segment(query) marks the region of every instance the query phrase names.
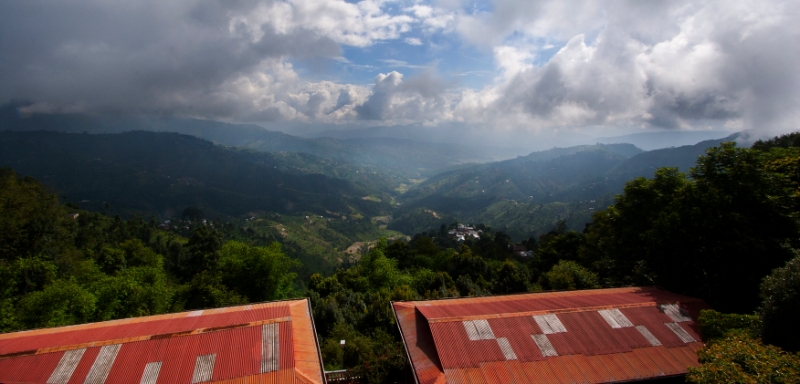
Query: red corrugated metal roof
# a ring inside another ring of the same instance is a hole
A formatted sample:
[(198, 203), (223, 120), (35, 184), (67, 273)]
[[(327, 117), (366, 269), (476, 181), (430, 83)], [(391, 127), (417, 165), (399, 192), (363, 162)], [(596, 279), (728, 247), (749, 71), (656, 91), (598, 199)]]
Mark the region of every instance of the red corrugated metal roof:
[(0, 383), (57, 383), (61, 384), (116, 383), (145, 383), (149, 384), (214, 382), (223, 383), (323, 383), (323, 368), (307, 299), (301, 299), (128, 319), (64, 327), (0, 334)]
[(578, 382), (595, 383), (634, 380), (684, 374), (689, 366), (698, 366), (696, 352), (702, 345), (696, 321), (699, 311), (709, 307), (700, 300), (649, 287), (540, 293), (473, 298), (402, 302), (392, 303), (411, 363), (418, 383), (532, 383), (536, 382), (569, 383)]

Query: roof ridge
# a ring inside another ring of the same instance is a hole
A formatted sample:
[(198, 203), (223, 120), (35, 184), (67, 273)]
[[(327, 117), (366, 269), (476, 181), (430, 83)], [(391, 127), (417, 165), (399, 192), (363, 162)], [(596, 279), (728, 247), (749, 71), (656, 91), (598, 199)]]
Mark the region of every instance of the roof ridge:
[(702, 302), (700, 299), (689, 299), (691, 300), (679, 301), (671, 300), (655, 301), (635, 303), (628, 303), (609, 305), (579, 307), (529, 311), (525, 311), (510, 313), (501, 313), (474, 315), (440, 317), (428, 318), (424, 312), (420, 311), (421, 315), (430, 323), (437, 323), (484, 319), (503, 318), (524, 317), (545, 314), (553, 314), (568, 313), (587, 312), (608, 309), (641, 308), (639, 307), (654, 307), (664, 304)]

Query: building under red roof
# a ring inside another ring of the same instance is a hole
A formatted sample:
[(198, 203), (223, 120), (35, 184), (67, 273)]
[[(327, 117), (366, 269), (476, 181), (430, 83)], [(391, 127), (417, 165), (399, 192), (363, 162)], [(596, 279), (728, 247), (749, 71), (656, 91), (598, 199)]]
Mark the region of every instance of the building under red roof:
[(0, 383), (96, 384), (107, 383), (164, 384), (172, 383), (323, 383), (323, 369), (308, 300), (302, 299), (135, 318), (4, 334), (0, 334)]
[(699, 366), (696, 353), (702, 346), (696, 320), (700, 310), (709, 308), (703, 301), (653, 288), (619, 288), (425, 301), (393, 302), (393, 307), (416, 381), (423, 384), (446, 383), (590, 383), (629, 381), (683, 375), (689, 366)]

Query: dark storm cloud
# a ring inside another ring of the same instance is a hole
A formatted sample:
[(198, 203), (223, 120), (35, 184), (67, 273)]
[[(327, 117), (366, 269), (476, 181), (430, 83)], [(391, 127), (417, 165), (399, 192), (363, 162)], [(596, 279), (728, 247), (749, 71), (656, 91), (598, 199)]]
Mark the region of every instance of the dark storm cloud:
[(262, 37), (256, 40), (243, 25), (230, 24), (232, 15), (250, 12), (257, 2), (249, 1), (203, 1), (173, 2), (151, 1), (123, 2), (82, 0), (72, 1), (26, 1), (3, 2), (0, 11), (0, 102), (16, 99), (39, 100), (55, 107), (84, 108), (88, 110), (156, 111), (198, 111), (198, 103), (212, 115), (222, 116), (229, 115), (239, 108), (234, 98), (226, 99), (219, 89), (225, 82), (252, 71), (266, 60), (283, 57), (337, 56), (341, 50), (337, 43), (312, 31), (300, 28), (284, 34), (275, 33), (268, 23), (261, 27)]

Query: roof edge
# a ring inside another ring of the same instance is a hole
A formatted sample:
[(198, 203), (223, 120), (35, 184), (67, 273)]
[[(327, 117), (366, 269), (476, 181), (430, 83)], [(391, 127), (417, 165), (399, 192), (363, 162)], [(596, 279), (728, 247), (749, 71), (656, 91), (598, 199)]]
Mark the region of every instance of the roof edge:
[(392, 308), (392, 313), (399, 332), (400, 332), (401, 338), (403, 344), (407, 359), (408, 363), (411, 367), (413, 377), (416, 384), (419, 384), (419, 380), (418, 378), (416, 369), (412, 361), (410, 353), (402, 329), (399, 319), (397, 317), (397, 311), (395, 308), (395, 302), (391, 302)]

